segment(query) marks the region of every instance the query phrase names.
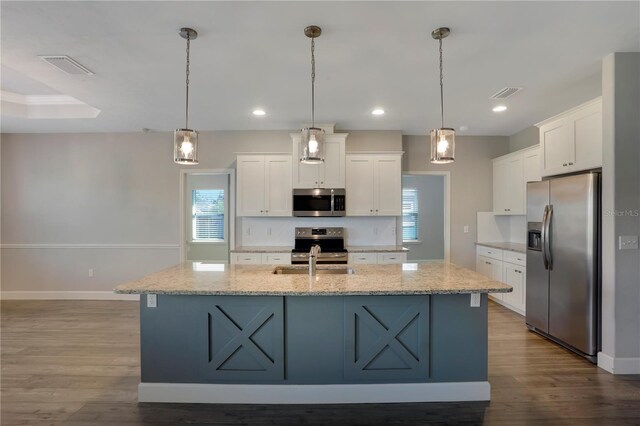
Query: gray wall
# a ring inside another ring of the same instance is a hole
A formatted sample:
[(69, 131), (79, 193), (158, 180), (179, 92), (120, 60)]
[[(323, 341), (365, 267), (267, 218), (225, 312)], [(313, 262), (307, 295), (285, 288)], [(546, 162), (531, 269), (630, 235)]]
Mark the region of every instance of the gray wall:
[[(403, 171), (407, 172), (426, 171), (450, 171), (451, 175), (450, 189), (451, 195), (451, 239), (450, 246), (452, 262), (471, 269), (475, 269), (476, 211), (492, 211), (492, 181), (493, 172), (491, 159), (509, 153), (509, 137), (461, 136), (456, 138), (456, 160), (453, 164), (439, 165), (429, 163), (429, 144), (426, 136), (403, 136)], [(463, 229), (465, 225), (469, 226), (469, 232), (464, 234)]]
[(509, 137), (509, 151), (513, 152), (535, 145), (539, 144), (539, 128), (535, 126), (531, 126)]
[(414, 188), (418, 190), (418, 211), (419, 217), (418, 230), (420, 243), (403, 243), (411, 250), (408, 254), (408, 260), (421, 260), (444, 259), (444, 177), (432, 175), (404, 175), (402, 179), (402, 188)]
[(614, 358), (635, 358), (636, 373), (640, 373), (640, 250), (621, 251), (617, 249), (618, 235), (640, 235), (640, 219), (637, 214), (640, 209), (640, 121), (640, 53), (615, 53), (604, 58), (603, 65), (603, 209), (602, 245), (603, 255), (602, 300), (603, 339), (602, 352)]
[[(177, 165), (172, 162), (172, 133), (1, 134), (1, 163), (2, 291), (109, 291), (118, 284), (179, 263), (179, 170), (220, 169), (235, 168), (236, 153), (251, 152), (291, 152), (292, 146), (289, 130), (279, 131), (209, 131), (200, 133), (200, 165), (193, 167)], [(346, 151), (402, 150), (402, 137), (400, 131), (353, 131), (347, 140)], [(88, 269), (94, 269), (94, 277), (89, 277)]]

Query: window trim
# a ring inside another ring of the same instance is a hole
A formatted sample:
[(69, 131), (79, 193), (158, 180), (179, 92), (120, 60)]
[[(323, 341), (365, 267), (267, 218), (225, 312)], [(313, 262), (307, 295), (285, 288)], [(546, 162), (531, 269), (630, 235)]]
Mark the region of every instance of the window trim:
[[(222, 188), (195, 188), (191, 190), (191, 225), (189, 228), (189, 244), (218, 244), (220, 245), (227, 244), (229, 230), (228, 229), (228, 194), (226, 189)], [(223, 225), (222, 229), (223, 235), (223, 239), (215, 238), (208, 239), (196, 238), (194, 235), (196, 230), (195, 227), (196, 216), (193, 211), (194, 205), (193, 199), (195, 194), (198, 191), (222, 191), (223, 195), (223, 204), (224, 202), (222, 217), (223, 215)]]
[[(402, 208), (402, 242), (408, 244), (420, 244), (421, 242), (419, 238), (420, 236), (419, 218), (420, 216), (419, 208), (419, 192), (417, 188), (407, 187), (409, 188), (402, 188), (402, 201), (403, 199)], [(414, 198), (415, 210), (406, 214), (415, 214), (415, 227), (415, 238), (411, 239), (405, 239), (404, 234), (404, 219), (405, 215), (404, 202), (405, 195), (404, 194), (405, 191), (414, 191)]]

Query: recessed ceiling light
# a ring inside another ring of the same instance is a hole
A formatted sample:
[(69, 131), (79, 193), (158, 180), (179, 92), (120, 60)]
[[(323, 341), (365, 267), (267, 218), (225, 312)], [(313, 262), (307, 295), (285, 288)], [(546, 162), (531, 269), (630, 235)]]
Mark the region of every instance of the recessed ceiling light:
[(503, 111), (507, 110), (507, 107), (503, 105), (498, 105), (493, 108), (493, 112), (503, 112)]
[(373, 115), (384, 115), (385, 113), (384, 109), (379, 108), (375, 108), (371, 113)]
[(260, 109), (257, 109), (252, 112), (254, 116), (262, 116), (266, 115), (266, 112), (264, 110)]

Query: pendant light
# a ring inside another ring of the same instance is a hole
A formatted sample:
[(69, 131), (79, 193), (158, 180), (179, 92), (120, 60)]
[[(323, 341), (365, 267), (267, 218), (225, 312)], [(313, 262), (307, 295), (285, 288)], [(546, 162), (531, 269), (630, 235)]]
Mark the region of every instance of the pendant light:
[(431, 34), (433, 39), (439, 40), (439, 53), (440, 91), (441, 123), (441, 128), (431, 130), (431, 154), (430, 159), (431, 163), (439, 164), (454, 163), (455, 143), (455, 130), (452, 128), (444, 128), (444, 121), (443, 92), (443, 70), (442, 39), (447, 37), (450, 32), (449, 28), (444, 27), (433, 30)]
[(305, 35), (311, 39), (311, 98), (312, 126), (302, 129), (299, 153), (300, 153), (300, 162), (306, 164), (319, 164), (324, 162), (324, 130), (320, 128), (315, 127), (315, 39), (321, 35), (321, 28), (317, 26), (309, 26), (304, 29)]
[(190, 129), (188, 124), (189, 112), (189, 85), (190, 63), (190, 42), (197, 38), (197, 32), (190, 28), (181, 28), (179, 33), (182, 38), (186, 40), (186, 91), (185, 114), (185, 128), (176, 129), (174, 133), (174, 162), (180, 164), (194, 165), (198, 164), (198, 132)]

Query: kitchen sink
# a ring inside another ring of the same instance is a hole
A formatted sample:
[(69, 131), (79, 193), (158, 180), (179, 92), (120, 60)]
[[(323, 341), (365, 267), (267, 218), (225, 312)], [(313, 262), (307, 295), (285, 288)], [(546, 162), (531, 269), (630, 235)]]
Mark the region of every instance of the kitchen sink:
[[(354, 274), (355, 270), (351, 268), (322, 268), (318, 267), (316, 270), (316, 275), (335, 274)], [(276, 267), (273, 272), (273, 274), (290, 274), (309, 275), (309, 269), (307, 268), (280, 267)]]

